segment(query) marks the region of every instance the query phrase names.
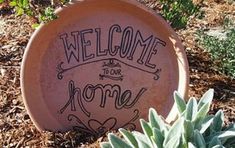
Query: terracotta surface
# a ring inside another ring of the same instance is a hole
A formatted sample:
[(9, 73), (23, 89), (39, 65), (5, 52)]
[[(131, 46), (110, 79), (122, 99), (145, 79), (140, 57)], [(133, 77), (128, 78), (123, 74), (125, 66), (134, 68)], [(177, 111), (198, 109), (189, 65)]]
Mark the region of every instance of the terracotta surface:
[(41, 26), (33, 35), (27, 47), (24, 57), (21, 74), (23, 99), (31, 118), (39, 130), (63, 131), (75, 128), (90, 133), (103, 133), (110, 129), (116, 129), (120, 127), (135, 129), (140, 129), (139, 118), (147, 118), (149, 108), (153, 107), (162, 115), (170, 121), (174, 119), (177, 112), (172, 108), (173, 104), (173, 90), (177, 90), (186, 97), (188, 84), (188, 69), (187, 60), (181, 43), (174, 32), (162, 18), (135, 1), (119, 0), (85, 0), (81, 2), (76, 2), (58, 11), (59, 18), (46, 25)]

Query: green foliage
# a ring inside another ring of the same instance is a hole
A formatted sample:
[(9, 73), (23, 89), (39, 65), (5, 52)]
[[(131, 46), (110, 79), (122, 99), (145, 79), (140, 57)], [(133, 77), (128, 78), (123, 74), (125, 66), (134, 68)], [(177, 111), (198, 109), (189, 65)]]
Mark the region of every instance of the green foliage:
[(54, 12), (54, 9), (51, 7), (46, 7), (44, 11), (40, 14), (39, 21), (42, 22), (48, 22), (57, 18), (57, 16)]
[[(39, 23), (33, 24), (34, 25), (31, 27), (36, 28), (38, 27), (40, 23), (46, 23), (57, 18), (57, 16), (54, 12), (54, 10), (55, 6), (49, 5), (47, 4), (46, 6), (40, 5), (39, 4), (35, 5), (34, 1), (26, 0), (14, 0), (8, 1), (4, 0), (0, 0), (0, 4), (1, 3), (5, 2), (9, 4), (9, 6), (13, 7), (15, 11), (16, 15), (21, 15), (25, 14), (29, 16), (34, 17), (37, 21)], [(57, 5), (61, 6), (69, 2), (71, 0), (59, 0), (58, 2), (59, 4)]]
[(14, 0), (10, 1), (9, 5), (15, 8), (16, 13), (18, 14), (16, 15), (21, 15), (25, 13), (25, 14), (30, 15), (32, 15), (33, 12), (31, 11), (29, 3), (29, 0)]
[(194, 14), (199, 10), (197, 6), (195, 6), (191, 0), (160, 0), (160, 2), (162, 6), (162, 13), (163, 17), (164, 17), (171, 22), (172, 27), (179, 29), (184, 28), (186, 26), (190, 16)]
[[(162, 6), (162, 13), (163, 17), (164, 17), (171, 22), (172, 27), (177, 28), (175, 29), (180, 29), (185, 27), (190, 16), (196, 14), (194, 13), (198, 12), (198, 7), (194, 5), (192, 1), (190, 0), (160, 0), (160, 2)], [(37, 19), (39, 23), (44, 23), (52, 20), (56, 18), (55, 14), (50, 12), (54, 12), (54, 11), (53, 7), (55, 6), (50, 5), (46, 7), (38, 6), (36, 8), (32, 1), (28, 0), (11, 0), (10, 2), (6, 0), (0, 0), (0, 3), (4, 2), (8, 2), (10, 6), (14, 7), (16, 14), (19, 15), (26, 14), (32, 16)], [(69, 2), (71, 0), (58, 0), (60, 6), (65, 4)], [(49, 13), (46, 12), (50, 11), (49, 12)]]
[(60, 0), (61, 4), (65, 4), (69, 2), (71, 0)]
[(212, 58), (215, 62), (219, 70), (227, 75), (232, 77), (235, 78), (235, 36), (235, 29), (232, 28), (232, 29), (227, 30), (227, 33), (225, 38), (221, 39), (217, 37), (208, 35), (206, 33), (200, 32), (199, 33), (199, 40), (200, 42), (210, 54)]
[(141, 126), (144, 132), (142, 133), (135, 131), (131, 132), (124, 129), (119, 129), (120, 133), (123, 135), (123, 139), (118, 137), (111, 133), (108, 134), (109, 142), (105, 142), (101, 143), (101, 148), (121, 148), (125, 147), (136, 148), (200, 148), (214, 148), (235, 147), (235, 124), (231, 125), (228, 127), (224, 127), (224, 116), (222, 111), (218, 111), (215, 115), (208, 115), (209, 108), (213, 98), (214, 91), (212, 89), (205, 93), (199, 102), (194, 98), (189, 99), (187, 104), (177, 92), (175, 92), (174, 97), (178, 110), (178, 118), (173, 125), (167, 124), (157, 113), (152, 107), (149, 111), (149, 123), (142, 119), (140, 119)]

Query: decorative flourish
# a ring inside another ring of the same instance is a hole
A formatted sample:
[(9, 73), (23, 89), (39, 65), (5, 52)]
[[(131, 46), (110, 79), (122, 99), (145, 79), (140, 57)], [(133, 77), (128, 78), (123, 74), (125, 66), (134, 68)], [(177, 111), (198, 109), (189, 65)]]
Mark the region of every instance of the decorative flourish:
[(107, 63), (105, 61), (103, 65), (102, 64), (103, 69), (102, 67), (103, 73), (98, 75), (100, 76), (100, 80), (104, 80), (104, 78), (110, 79), (116, 81), (121, 81), (123, 80), (123, 76), (121, 72), (122, 72), (121, 66), (118, 62), (116, 63), (115, 64), (114, 59), (109, 59)]
[[(86, 65), (93, 63), (96, 63), (102, 61), (109, 60), (113, 61), (115, 60), (125, 65), (133, 68), (144, 72), (147, 73), (154, 75), (153, 79), (156, 80), (158, 80), (160, 77), (159, 73), (161, 72), (161, 69), (157, 69), (154, 71), (147, 70), (140, 67), (129, 64), (122, 61), (118, 59), (114, 58), (110, 59), (111, 58), (106, 58), (104, 59), (96, 60), (80, 64), (78, 64), (74, 66), (67, 68), (62, 68), (62, 66), (64, 63), (65, 62), (61, 62), (57, 67), (57, 69), (58, 75), (57, 73), (57, 78), (61, 80), (63, 79), (63, 74), (66, 72), (78, 67)], [(115, 65), (117, 66), (121, 65), (119, 64)]]
[(101, 122), (95, 119), (90, 119), (88, 122), (88, 126), (85, 125), (82, 121), (83, 120), (80, 120), (77, 116), (73, 114), (69, 114), (68, 117), (68, 121), (70, 121), (70, 122), (75, 120), (77, 125), (73, 126), (73, 130), (74, 129), (84, 132), (94, 135), (101, 135), (105, 134), (108, 130), (112, 130), (116, 126), (117, 120), (116, 118), (112, 117), (109, 118), (103, 122)]
[(109, 118), (103, 122), (101, 122), (95, 119), (90, 119), (88, 122), (88, 124), (90, 128), (91, 129), (95, 132), (96, 132), (97, 135), (101, 135), (105, 134), (108, 130), (112, 130), (116, 125), (117, 121), (117, 119), (113, 117), (111, 117)]
[(121, 65), (118, 63), (114, 63), (114, 59), (109, 59), (109, 62), (108, 63), (104, 62), (102, 67), (116, 68), (117, 67), (121, 68)]
[(60, 80), (64, 79), (63, 78), (63, 74), (66, 70), (67, 69), (63, 69), (62, 66), (64, 63), (65, 62), (61, 62), (57, 67), (57, 73), (58, 71), (57, 78)]
[(112, 76), (101, 74), (99, 75), (101, 80), (104, 80), (102, 79), (106, 78), (117, 81), (122, 81), (123, 79), (123, 75), (122, 75), (118, 77)]
[(136, 109), (134, 111), (135, 114), (132, 119), (122, 126), (123, 127), (130, 130), (135, 130), (136, 129), (136, 125), (132, 122), (135, 122), (139, 117), (139, 111), (140, 110)]
[[(110, 130), (115, 129), (117, 122), (117, 118), (113, 117), (111, 117), (102, 122), (97, 120), (98, 119), (89, 119), (87, 123), (88, 125), (87, 127), (86, 124), (84, 124), (82, 120), (79, 119), (79, 117), (73, 114), (69, 114), (67, 119), (71, 122), (74, 121), (76, 122), (76, 125), (72, 128), (86, 133), (88, 133), (96, 136), (105, 134), (108, 130)], [(136, 129), (136, 125), (132, 122), (135, 122), (139, 117), (139, 110), (137, 109), (134, 110), (134, 115), (132, 119), (130, 120), (125, 124), (122, 127), (132, 130), (134, 130)]]
[(161, 71), (161, 69), (157, 69), (153, 74), (154, 74), (154, 80), (158, 80), (160, 78), (159, 74)]
[(69, 114), (68, 117), (68, 121), (73, 121), (74, 119), (77, 123), (77, 125), (75, 126), (73, 126), (73, 128), (87, 133), (92, 134), (93, 134), (94, 131), (88, 128), (77, 116), (73, 114)]

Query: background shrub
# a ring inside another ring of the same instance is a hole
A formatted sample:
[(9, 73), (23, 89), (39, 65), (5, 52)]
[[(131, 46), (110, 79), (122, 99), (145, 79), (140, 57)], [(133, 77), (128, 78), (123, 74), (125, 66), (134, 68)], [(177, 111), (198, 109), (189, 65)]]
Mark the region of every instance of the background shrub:
[[(9, 3), (10, 6), (14, 7), (16, 14), (19, 15), (26, 14), (31, 16), (37, 19), (38, 23), (47, 22), (56, 18), (55, 14), (50, 12), (54, 12), (53, 8), (55, 8), (55, 6), (62, 6), (70, 1), (71, 0), (50, 0), (46, 1), (34, 0), (0, 0), (0, 3), (5, 2)], [(186, 26), (190, 16), (195, 14), (198, 11), (198, 7), (194, 5), (192, 1), (190, 0), (160, 0), (161, 10), (163, 17), (171, 23), (171, 26), (177, 29), (185, 28)], [(46, 3), (46, 7), (42, 5), (39, 4)], [(48, 14), (48, 10), (50, 11)]]
[(228, 29), (225, 34), (225, 37), (222, 38), (217, 36), (211, 36), (203, 32), (199, 32), (199, 41), (210, 54), (212, 59), (216, 64), (216, 68), (218, 69), (225, 74), (234, 78), (235, 78), (235, 29), (231, 28), (233, 29)]
[(196, 14), (197, 11), (198, 13), (199, 8), (195, 5), (194, 4), (191, 0), (160, 0), (160, 2), (162, 6), (162, 14), (164, 18), (171, 22), (171, 26), (174, 28), (178, 29), (185, 28), (189, 19), (190, 16)]

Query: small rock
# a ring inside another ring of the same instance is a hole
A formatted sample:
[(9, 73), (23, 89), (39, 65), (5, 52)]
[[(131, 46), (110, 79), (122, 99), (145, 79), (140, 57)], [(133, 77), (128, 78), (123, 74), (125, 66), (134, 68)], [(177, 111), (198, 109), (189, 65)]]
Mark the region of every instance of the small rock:
[(12, 103), (15, 105), (19, 104), (18, 103), (18, 100), (14, 99), (13, 101), (12, 99)]
[(6, 70), (5, 69), (1, 69), (0, 72), (2, 77), (4, 77), (6, 73)]
[(11, 43), (10, 45), (6, 45), (2, 46), (2, 49), (10, 49), (12, 47)]

